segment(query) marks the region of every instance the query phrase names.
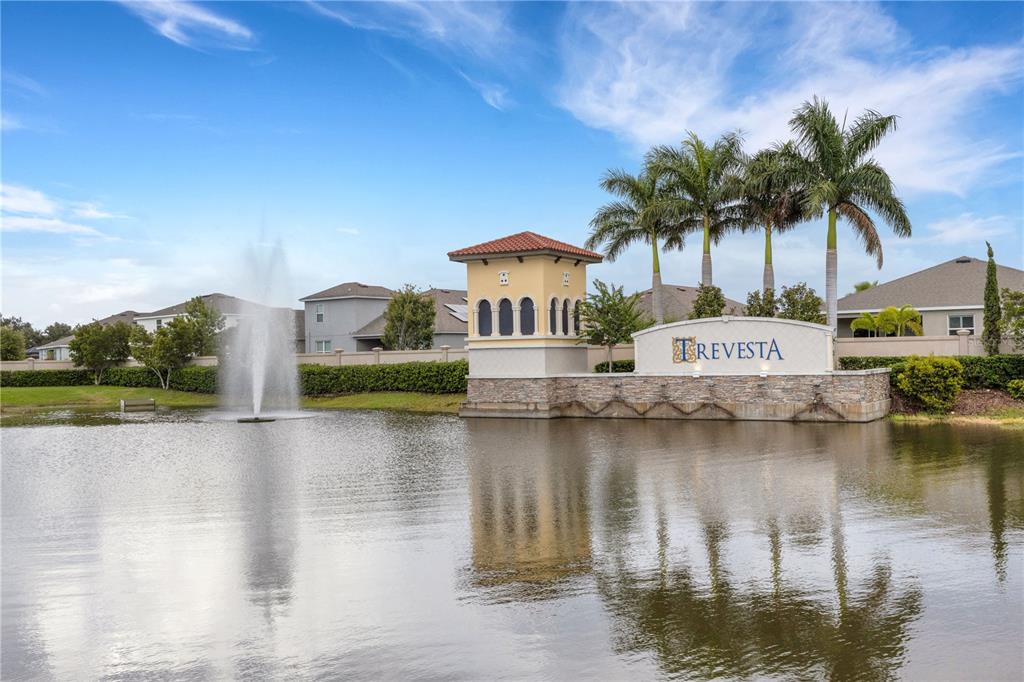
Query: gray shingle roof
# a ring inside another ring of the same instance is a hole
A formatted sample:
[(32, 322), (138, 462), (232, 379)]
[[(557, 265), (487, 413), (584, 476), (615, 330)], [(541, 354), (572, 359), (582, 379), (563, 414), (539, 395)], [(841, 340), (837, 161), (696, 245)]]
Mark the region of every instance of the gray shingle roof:
[(307, 296), (300, 299), (302, 301), (321, 299), (362, 297), (365, 298), (390, 298), (395, 292), (385, 287), (373, 285), (368, 285), (357, 282), (346, 282), (313, 294)]
[[(206, 305), (223, 314), (241, 314), (247, 305), (260, 305), (240, 298), (220, 293), (213, 293), (200, 296)], [(146, 317), (173, 316), (185, 313), (189, 300), (148, 313), (137, 313), (135, 317)]]
[[(662, 284), (662, 302), (666, 321), (679, 321), (686, 320), (692, 311), (698, 290), (696, 286), (690, 286)], [(654, 318), (651, 288), (641, 292), (639, 306), (649, 317)], [(728, 315), (742, 315), (745, 308), (744, 304), (726, 297), (726, 307), (724, 313)]]
[[(98, 320), (99, 324), (108, 325), (119, 322), (123, 322), (130, 325), (133, 324), (135, 317), (141, 315), (135, 311), (127, 310)], [(72, 334), (58, 339), (52, 342), (38, 346), (33, 350), (44, 350), (48, 349), (68, 346), (70, 342), (76, 337)]]
[[(916, 308), (951, 308), (983, 305), (987, 261), (963, 256), (937, 265), (838, 299), (838, 310), (841, 315), (845, 311), (879, 310), (891, 306), (911, 305)], [(1024, 290), (1024, 271), (997, 264), (997, 276), (1000, 288)]]
[[(435, 334), (468, 334), (468, 325), (466, 321), (459, 320), (451, 309), (445, 305), (462, 306), (466, 305), (467, 290), (438, 289), (430, 289), (423, 293), (433, 300), (435, 308)], [(352, 336), (374, 338), (382, 337), (386, 323), (382, 314), (355, 332)]]

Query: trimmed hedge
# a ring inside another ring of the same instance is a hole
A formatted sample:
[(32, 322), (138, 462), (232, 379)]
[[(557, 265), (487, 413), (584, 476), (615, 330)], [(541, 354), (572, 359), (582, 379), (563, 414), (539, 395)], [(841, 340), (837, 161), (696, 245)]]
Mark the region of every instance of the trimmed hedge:
[(903, 394), (920, 403), (928, 411), (941, 413), (948, 412), (954, 405), (963, 385), (964, 367), (953, 357), (910, 357), (902, 364), (902, 368), (896, 375), (895, 384)]
[[(1017, 379), (1024, 379), (1024, 354), (989, 356), (959, 356), (955, 358), (964, 368), (964, 379), (963, 388), (970, 389), (992, 388), (1005, 390), (1010, 381)], [(839, 357), (839, 369), (850, 370), (869, 369), (881, 367), (889, 367), (893, 370), (891, 375), (895, 386), (895, 377), (908, 361), (909, 357)]]
[[(612, 362), (612, 373), (631, 372), (635, 371), (635, 360), (617, 360)], [(594, 366), (594, 372), (599, 373), (608, 373), (608, 363), (605, 361)]]
[[(299, 365), (298, 370), (302, 394), (311, 396), (382, 391), (415, 392), (440, 394), (463, 393), (467, 388), (468, 361), (461, 360), (450, 362), (415, 362), (386, 365), (343, 366)], [(89, 370), (26, 370), (0, 372), (0, 386), (11, 387), (89, 385), (93, 383)], [(171, 372), (170, 389), (203, 393), (217, 393), (217, 367), (187, 366)], [(116, 367), (104, 372), (102, 384), (114, 386), (160, 388), (159, 380), (154, 372), (145, 367)]]
[(83, 369), (71, 369), (69, 370), (8, 370), (0, 371), (0, 386), (7, 387), (31, 387), (90, 385), (94, 383), (92, 373)]
[(415, 362), (386, 365), (361, 365), (336, 367), (317, 365), (299, 365), (299, 375), (302, 394), (307, 396), (384, 391), (417, 392), (441, 394), (465, 392), (467, 387), (468, 362), (464, 360), (450, 362)]

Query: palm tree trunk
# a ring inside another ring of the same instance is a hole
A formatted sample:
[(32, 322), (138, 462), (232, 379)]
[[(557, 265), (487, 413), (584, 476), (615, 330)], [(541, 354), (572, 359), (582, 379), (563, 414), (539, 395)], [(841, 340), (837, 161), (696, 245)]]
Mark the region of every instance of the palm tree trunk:
[(826, 259), (826, 300), (828, 320), (828, 325), (832, 328), (834, 337), (837, 332), (837, 266), (836, 229), (837, 215), (835, 207), (829, 209), (828, 216), (828, 225)]
[(664, 323), (664, 315), (662, 299), (662, 283), (660, 271), (660, 262), (658, 250), (658, 245), (656, 237), (653, 234), (651, 238), (652, 248), (652, 306), (655, 323), (659, 325)]
[(710, 229), (710, 222), (708, 216), (705, 215), (703, 221), (703, 245), (702, 268), (702, 276), (701, 283), (705, 286), (710, 286), (713, 284), (712, 273), (712, 262), (710, 246), (711, 246)]
[(765, 223), (765, 258), (763, 278), (763, 291), (774, 290), (774, 274), (772, 260), (771, 227), (771, 221)]

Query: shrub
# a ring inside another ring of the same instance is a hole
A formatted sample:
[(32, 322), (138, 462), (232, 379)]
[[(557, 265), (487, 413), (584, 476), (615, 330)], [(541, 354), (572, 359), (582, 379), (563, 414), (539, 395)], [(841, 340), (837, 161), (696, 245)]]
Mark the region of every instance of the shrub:
[[(187, 366), (175, 370), (171, 375), (169, 388), (174, 390), (213, 394), (217, 392), (217, 367), (205, 366)], [(157, 376), (149, 369), (145, 370), (157, 381)]]
[(160, 383), (158, 378), (150, 369), (143, 367), (114, 367), (105, 371), (101, 382), (105, 385), (125, 387), (134, 387), (147, 388), (151, 387), (160, 388)]
[(775, 317), (778, 311), (778, 305), (773, 289), (767, 289), (763, 291), (759, 290), (749, 292), (747, 296), (746, 303), (745, 315), (751, 317), (759, 317), (770, 318)]
[(939, 357), (921, 357), (913, 356), (906, 359), (902, 369), (896, 376), (896, 384), (903, 393), (922, 404), (926, 410), (933, 412), (948, 412), (955, 402), (964, 383), (964, 368), (955, 358)]
[(436, 393), (460, 393), (466, 391), (466, 378), (468, 374), (468, 363), (464, 360), (450, 362), (415, 362), (387, 365), (364, 365), (335, 367), (316, 365), (299, 365), (299, 375), (302, 394), (310, 396), (378, 391), (394, 391)]
[[(612, 372), (618, 373), (625, 372), (633, 372), (635, 369), (635, 360), (617, 360), (612, 363)], [(599, 373), (608, 373), (608, 366), (605, 361), (594, 366), (594, 372)]]
[(783, 285), (778, 304), (779, 308), (778, 317), (788, 319), (821, 324), (826, 323), (826, 317), (821, 311), (824, 306), (824, 302), (816, 293), (814, 289), (809, 287), (806, 283), (801, 282), (789, 287)]
[(698, 288), (691, 312), (689, 315), (690, 320), (723, 316), (722, 315), (726, 305), (726, 301), (721, 289), (716, 286), (700, 284)]
[(42, 370), (0, 371), (0, 386), (12, 388), (19, 387), (66, 386), (87, 385), (94, 383), (91, 372), (87, 370), (71, 369), (67, 370)]
[(1007, 391), (1013, 399), (1024, 401), (1024, 379), (1015, 379), (1007, 383)]
[[(995, 356), (961, 356), (956, 358), (964, 368), (964, 388), (971, 389), (991, 388), (1004, 389), (1011, 380), (1024, 378), (1024, 355), (997, 355)], [(839, 359), (839, 368), (846, 370), (855, 370), (888, 367), (893, 368), (893, 376), (908, 358), (904, 357), (845, 357)]]

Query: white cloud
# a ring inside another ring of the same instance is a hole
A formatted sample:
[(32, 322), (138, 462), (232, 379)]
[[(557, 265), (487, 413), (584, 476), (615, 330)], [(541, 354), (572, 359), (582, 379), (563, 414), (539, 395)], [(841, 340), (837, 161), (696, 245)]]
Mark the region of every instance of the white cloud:
[(238, 49), (244, 49), (255, 39), (252, 31), (242, 24), (213, 12), (192, 2), (161, 0), (122, 0), (122, 4), (142, 19), (159, 34), (181, 46), (197, 49), (208, 46)]
[[(876, 5), (841, 3), (811, 6), (801, 3), (768, 6), (695, 4), (570, 6), (561, 47), (564, 74), (560, 90), (560, 103), (586, 125), (610, 131), (642, 148), (654, 143), (677, 142), (688, 128), (708, 137), (737, 127), (746, 133), (749, 147), (756, 148), (787, 137), (792, 109), (815, 94), (828, 100), (839, 115), (848, 110), (853, 116), (868, 108), (899, 115), (899, 129), (878, 148), (877, 158), (886, 166), (901, 190), (937, 191), (963, 195), (1002, 162), (1020, 154), (1000, 142), (973, 138), (967, 131), (972, 115), (986, 96), (1007, 91), (1021, 82), (1024, 49), (1018, 44), (919, 54), (907, 50), (908, 36)], [(783, 37), (766, 43), (765, 35)], [(773, 46), (781, 42), (790, 46), (780, 50)]]
[(48, 216), (53, 215), (57, 210), (57, 203), (40, 191), (16, 185), (2, 184), (0, 188), (0, 210), (6, 213), (10, 212), (24, 214), (34, 214)]
[(67, 222), (58, 218), (49, 218), (29, 216), (22, 216), (2, 215), (0, 219), (0, 231), (7, 232), (29, 232), (73, 235), (106, 238), (106, 236), (94, 228), (79, 224)]
[(5, 69), (0, 77), (5, 90), (12, 91), (23, 96), (44, 96), (48, 94), (46, 89), (38, 82), (31, 78)]
[(512, 104), (507, 88), (499, 84), (485, 82), (476, 80), (470, 77), (460, 70), (458, 74), (478, 92), (486, 104), (499, 111), (503, 111)]
[(915, 241), (947, 245), (958, 244), (970, 244), (977, 245), (986, 240), (1011, 233), (1013, 229), (1011, 222), (1007, 217), (1001, 215), (986, 217), (980, 217), (968, 212), (957, 217), (944, 219), (927, 224), (928, 233), (919, 238), (915, 237)]
[(130, 217), (125, 215), (112, 213), (102, 208), (100, 204), (96, 202), (76, 202), (72, 204), (71, 213), (78, 218), (95, 220), (114, 219), (122, 219)]
[(24, 124), (17, 118), (6, 113), (2, 113), (0, 116), (0, 130), (5, 131), (9, 131), (20, 130), (25, 128)]

